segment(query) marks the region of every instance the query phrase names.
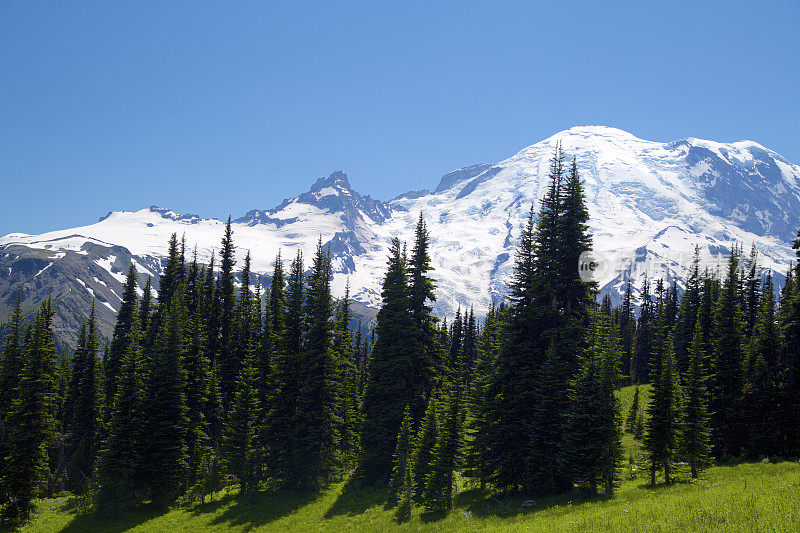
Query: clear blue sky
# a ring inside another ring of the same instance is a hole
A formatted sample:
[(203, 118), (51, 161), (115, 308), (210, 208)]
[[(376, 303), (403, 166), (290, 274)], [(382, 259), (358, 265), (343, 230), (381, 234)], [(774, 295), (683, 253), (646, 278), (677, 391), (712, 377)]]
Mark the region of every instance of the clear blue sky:
[(155, 204), (208, 217), (238, 216), (253, 208), (270, 208), (334, 170), (346, 171), (355, 190), (385, 200), (411, 189), (434, 187), (442, 174), (473, 162), (502, 160), (525, 146), (574, 125), (601, 124), (619, 127), (647, 139), (665, 141), (691, 136), (727, 141), (753, 138), (797, 163), (800, 157), (800, 1), (719, 1), (409, 2), (307, 2), (93, 1), (81, 2), (1, 0), (0, 9), (0, 234), (16, 231), (33, 233), (91, 223), (110, 210), (135, 209)]

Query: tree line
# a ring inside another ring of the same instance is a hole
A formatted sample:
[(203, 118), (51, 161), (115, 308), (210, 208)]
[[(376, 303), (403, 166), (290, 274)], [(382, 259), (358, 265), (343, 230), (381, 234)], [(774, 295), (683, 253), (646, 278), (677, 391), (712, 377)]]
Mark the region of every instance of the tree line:
[[(491, 307), (480, 325), (471, 308), (459, 309), (451, 323), (433, 316), (435, 290), (428, 229), (421, 214), (410, 250), (396, 238), (391, 243), (381, 293), (383, 302), (370, 336), (352, 325), (349, 290), (338, 300), (331, 295), (331, 256), (320, 241), (308, 267), (299, 252), (286, 266), (278, 254), (268, 289), (253, 285), (249, 253), (237, 273), (232, 228), (228, 220), (218, 256), (203, 266), (173, 234), (155, 298), (149, 279), (141, 292), (135, 267), (130, 266), (113, 336), (102, 347), (93, 311), (84, 323), (72, 358), (55, 349), (50, 301), (43, 302), (32, 322), (25, 324), (19, 303), (8, 318), (0, 368), (0, 500), (4, 521), (17, 524), (31, 515), (34, 499), (66, 490), (91, 497), (100, 511), (113, 512), (147, 501), (166, 507), (179, 500), (203, 499), (228, 484), (238, 484), (242, 498), (265, 488), (316, 491), (348, 476), (353, 483), (386, 488), (400, 521), (408, 519), (415, 504), (431, 510), (450, 510), (460, 477), (485, 489), (545, 495), (574, 491), (613, 494), (620, 472), (622, 431), (630, 431), (646, 448), (652, 482), (672, 482), (676, 462), (688, 462), (692, 478), (715, 459), (798, 456), (800, 444), (800, 262), (790, 267), (785, 285), (776, 299), (771, 273), (761, 274), (756, 250), (747, 257), (734, 245), (724, 274), (702, 270), (696, 255), (682, 297), (676, 287), (646, 280), (637, 299), (629, 281), (620, 307), (607, 297), (597, 304), (597, 287), (578, 276), (579, 256), (592, 248), (582, 184), (575, 161), (568, 162), (558, 145), (551, 162), (547, 190), (536, 213), (532, 208), (519, 240), (507, 301)], [(636, 383), (634, 404), (623, 420), (615, 389)], [(640, 401), (638, 385), (650, 385), (649, 402)]]

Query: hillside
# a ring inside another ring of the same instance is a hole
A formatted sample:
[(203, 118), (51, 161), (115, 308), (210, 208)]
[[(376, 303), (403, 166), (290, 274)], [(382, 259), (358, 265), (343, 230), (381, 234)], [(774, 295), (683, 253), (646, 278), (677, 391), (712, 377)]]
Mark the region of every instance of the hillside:
[[(796, 504), (800, 496), (800, 465), (796, 462), (742, 464), (709, 468), (695, 483), (688, 482), (688, 473), (679, 469), (679, 482), (669, 486), (649, 486), (644, 470), (636, 471), (625, 461), (620, 488), (614, 498), (585, 501), (575, 495), (533, 500), (526, 497), (484, 494), (476, 489), (462, 486), (456, 498), (456, 508), (446, 516), (424, 513), (417, 507), (410, 523), (399, 525), (393, 520), (394, 509), (385, 506), (385, 496), (381, 491), (353, 489), (349, 484), (341, 483), (314, 497), (295, 493), (261, 493), (252, 502), (240, 503), (234, 491), (217, 494), (213, 503), (178, 508), (163, 514), (145, 508), (114, 519), (78, 514), (76, 501), (70, 496), (39, 501), (39, 513), (21, 532), (202, 531), (406, 531), (782, 531), (794, 531), (800, 529), (800, 509)], [(627, 456), (640, 461), (638, 446), (627, 434), (624, 440)], [(632, 387), (619, 391), (622, 414), (628, 411), (632, 397)]]

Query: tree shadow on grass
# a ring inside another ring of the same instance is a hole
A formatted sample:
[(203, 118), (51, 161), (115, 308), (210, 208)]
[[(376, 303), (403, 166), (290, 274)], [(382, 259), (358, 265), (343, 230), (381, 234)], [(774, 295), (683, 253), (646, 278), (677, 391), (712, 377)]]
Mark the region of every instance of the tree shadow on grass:
[(240, 497), (236, 495), (227, 495), (212, 504), (208, 503), (197, 507), (194, 512), (201, 514), (214, 511), (224, 506), (229, 505), (223, 512), (211, 521), (209, 525), (219, 525), (224, 524), (230, 527), (242, 527), (246, 530), (254, 529), (287, 516), (301, 507), (311, 502), (317, 497), (318, 493), (310, 491), (269, 490), (250, 496)]
[(351, 516), (364, 513), (369, 508), (382, 504), (387, 508), (391, 508), (386, 487), (381, 486), (377, 487), (363, 487), (358, 480), (351, 477), (344, 485), (340, 494), (337, 499), (327, 511), (324, 516), (327, 519), (342, 515)]
[(476, 516), (488, 517), (490, 516), (507, 517), (530, 514), (559, 507), (568, 509), (572, 506), (590, 502), (604, 501), (610, 498), (604, 495), (592, 495), (576, 492), (555, 495), (544, 497), (539, 497), (518, 493), (494, 493), (477, 488), (461, 492), (454, 497), (454, 510), (458, 509)]
[[(112, 514), (96, 510), (88, 513), (76, 514), (75, 518), (60, 531), (63, 533), (88, 533), (92, 532), (115, 533), (121, 533), (167, 512), (163, 507), (149, 504), (136, 507), (132, 509)], [(80, 506), (71, 498), (60, 507), (61, 512), (75, 513)]]

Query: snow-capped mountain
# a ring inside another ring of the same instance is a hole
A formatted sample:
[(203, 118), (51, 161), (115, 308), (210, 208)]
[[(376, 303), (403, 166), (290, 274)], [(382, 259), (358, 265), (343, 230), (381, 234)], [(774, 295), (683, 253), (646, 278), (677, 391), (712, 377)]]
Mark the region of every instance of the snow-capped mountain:
[[(536, 205), (545, 192), (550, 159), (556, 142), (561, 141), (566, 156), (575, 158), (584, 181), (595, 248), (604, 265), (597, 278), (602, 289), (618, 297), (624, 278), (623, 266), (630, 265), (637, 287), (645, 274), (681, 283), (696, 244), (711, 268), (734, 242), (758, 245), (762, 265), (781, 275), (794, 255), (790, 243), (800, 223), (800, 167), (753, 141), (722, 143), (691, 138), (668, 143), (648, 142), (615, 128), (592, 126), (572, 128), (528, 147), (500, 163), (471, 165), (443, 176), (435, 189), (407, 193), (385, 203), (354, 192), (342, 171), (316, 181), (309, 191), (267, 210), (253, 210), (232, 222), (238, 259), (250, 250), (254, 268), (264, 283), (279, 250), (287, 260), (300, 251), (309, 259), (320, 237), (334, 255), (334, 292), (341, 295), (349, 278), (353, 298), (365, 306), (377, 307), (390, 238), (411, 241), (418, 213), (425, 215), (431, 235), (431, 254), (437, 280), (437, 314), (452, 315), (458, 306), (475, 305), (478, 314), (505, 294), (505, 284), (512, 272), (515, 244), (532, 203)], [(0, 313), (6, 312), (20, 288), (30, 309), (41, 298), (52, 295), (63, 321), (57, 324), (68, 338), (76, 323), (66, 315), (86, 312), (93, 297), (98, 300), (107, 333), (121, 294), (121, 283), (130, 261), (134, 261), (142, 276), (158, 276), (170, 234), (184, 235), (189, 249), (196, 247), (199, 260), (206, 262), (219, 247), (224, 222), (152, 207), (135, 212), (113, 212), (91, 225), (37, 235), (10, 234), (0, 238)]]

